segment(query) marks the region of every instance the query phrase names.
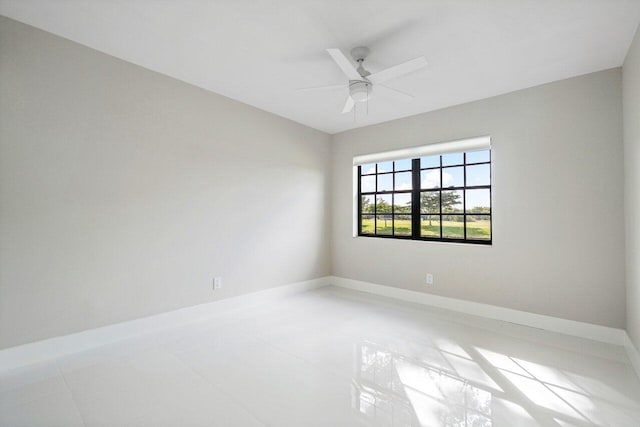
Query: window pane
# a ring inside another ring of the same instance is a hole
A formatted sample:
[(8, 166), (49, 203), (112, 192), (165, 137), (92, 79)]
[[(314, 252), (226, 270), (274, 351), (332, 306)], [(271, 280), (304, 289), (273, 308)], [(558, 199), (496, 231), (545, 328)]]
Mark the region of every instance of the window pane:
[(375, 175), (370, 175), (372, 176), (362, 176), (361, 179), (361, 191), (365, 193), (368, 192), (375, 192), (375, 187), (376, 179)]
[(472, 163), (489, 162), (490, 160), (490, 150), (484, 150), (480, 151), (468, 152), (466, 154), (466, 163)]
[(404, 213), (411, 214), (411, 193), (403, 193), (397, 194), (397, 193), (393, 195), (394, 209), (394, 213)]
[(363, 214), (366, 213), (374, 213), (375, 204), (373, 195), (364, 195), (366, 196), (361, 196), (361, 209)]
[(388, 214), (389, 215), (377, 215), (376, 228), (376, 234), (387, 235), (392, 235), (392, 215)]
[(467, 213), (490, 213), (490, 193), (489, 189), (478, 189), (476, 190), (466, 190), (465, 196), (466, 196), (465, 208)]
[(443, 215), (443, 238), (464, 238), (464, 216), (460, 215)]
[(364, 234), (373, 234), (374, 232), (374, 216), (372, 215), (362, 215), (361, 226), (361, 232)]
[(440, 191), (433, 191), (431, 192), (422, 192), (420, 199), (420, 213), (440, 213)]
[[(410, 238), (417, 236), (442, 240), (466, 240), (477, 243), (491, 243), (491, 149), (483, 149), (464, 153), (460, 152), (420, 157), (420, 186), (414, 189), (413, 159), (405, 159), (360, 165), (360, 234), (389, 237)], [(419, 194), (419, 218), (413, 218), (412, 203)], [(419, 230), (412, 230), (415, 223), (419, 219), (420, 223)]]
[(440, 165), (440, 157), (441, 156), (437, 155), (436, 156), (422, 157), (421, 159), (420, 166), (422, 169), (426, 168), (439, 167)]
[(398, 160), (394, 162), (394, 170), (397, 171), (411, 170), (412, 168), (412, 163), (411, 159), (405, 159), (403, 160)]
[(443, 166), (452, 165), (460, 165), (464, 163), (464, 158), (463, 153), (450, 153), (442, 155), (442, 164)]
[(441, 200), (443, 213), (462, 213), (463, 209), (463, 190), (454, 190), (452, 191), (443, 191)]
[(491, 219), (489, 215), (467, 215), (467, 239), (487, 240), (491, 240)]
[(452, 187), (464, 187), (464, 167), (452, 167), (450, 168), (442, 168), (442, 174), (443, 188)]
[(383, 213), (391, 213), (392, 196), (390, 195), (378, 195), (376, 201), (376, 210), (378, 214)]
[(394, 234), (397, 235), (411, 236), (411, 215), (396, 215), (394, 219)]
[(393, 170), (393, 162), (391, 161), (387, 161), (389, 162), (382, 162), (377, 164), (377, 171), (378, 173), (387, 172), (392, 172)]
[(440, 215), (421, 215), (421, 236), (426, 237), (440, 237)]
[(423, 189), (440, 188), (440, 169), (432, 169), (430, 170), (425, 170), (421, 171), (421, 188)]
[(467, 166), (467, 186), (488, 185), (490, 184), (490, 164), (479, 165)]
[(412, 172), (403, 172), (401, 173), (395, 173), (395, 191), (409, 190), (413, 189), (412, 188)]
[(376, 164), (374, 163), (370, 164), (365, 164), (361, 165), (361, 173), (362, 175), (371, 174), (375, 174), (376, 170)]
[(386, 174), (382, 175), (377, 175), (378, 181), (378, 185), (377, 190), (378, 192), (387, 191), (392, 191), (393, 189), (393, 175), (391, 174)]

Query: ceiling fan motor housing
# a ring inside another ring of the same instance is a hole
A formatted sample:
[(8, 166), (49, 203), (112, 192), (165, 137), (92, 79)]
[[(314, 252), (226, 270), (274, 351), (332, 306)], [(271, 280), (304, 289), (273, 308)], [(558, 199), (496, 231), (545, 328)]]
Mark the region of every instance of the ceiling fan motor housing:
[(349, 82), (349, 92), (352, 99), (356, 102), (365, 102), (369, 99), (371, 92), (372, 88), (372, 84), (370, 82), (363, 80), (353, 80)]
[(364, 60), (369, 54), (370, 53), (370, 49), (366, 47), (362, 46), (360, 46), (352, 49), (350, 53), (351, 53), (353, 59), (357, 62), (365, 61)]

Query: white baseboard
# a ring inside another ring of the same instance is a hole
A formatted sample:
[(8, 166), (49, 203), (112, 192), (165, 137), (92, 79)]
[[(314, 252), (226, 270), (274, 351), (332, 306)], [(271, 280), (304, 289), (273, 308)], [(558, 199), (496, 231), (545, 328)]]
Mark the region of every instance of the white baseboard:
[(330, 281), (333, 285), (354, 290), (361, 291), (396, 299), (450, 310), (483, 317), (579, 337), (621, 346), (625, 345), (627, 339), (625, 330), (598, 325), (531, 313), (518, 310), (424, 293), (355, 280), (333, 276)]
[(640, 379), (640, 351), (636, 347), (632, 341), (628, 334), (625, 333), (625, 347), (627, 354), (632, 366), (636, 373)]
[(11, 369), (73, 353), (87, 350), (126, 339), (156, 332), (185, 324), (201, 321), (227, 310), (257, 304), (325, 286), (331, 283), (328, 276), (316, 279), (290, 284), (252, 293), (215, 301), (142, 318), (39, 341), (5, 349), (0, 351), (0, 371)]
[(391, 287), (367, 282), (332, 276), (276, 287), (266, 290), (180, 309), (143, 318), (115, 324), (0, 350), (0, 371), (11, 369), (86, 350), (134, 337), (157, 332), (182, 325), (205, 320), (224, 311), (261, 303), (330, 285), (346, 288), (419, 304), (436, 307), (506, 322), (528, 326), (616, 345), (624, 346), (634, 369), (640, 378), (640, 355), (624, 330), (531, 313), (495, 306)]

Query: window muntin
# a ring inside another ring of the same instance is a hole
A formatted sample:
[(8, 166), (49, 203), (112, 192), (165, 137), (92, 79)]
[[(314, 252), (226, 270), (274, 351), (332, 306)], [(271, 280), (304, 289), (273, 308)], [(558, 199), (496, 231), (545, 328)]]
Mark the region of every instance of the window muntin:
[(411, 216), (412, 208), (413, 166), (411, 159), (392, 161), (362, 165), (358, 167), (359, 186), (359, 235), (396, 236), (402, 236), (409, 239), (412, 235), (412, 221)]
[(491, 244), (492, 240), (491, 203), (491, 149), (449, 153), (416, 158), (365, 164), (358, 166), (358, 235), (405, 239)]

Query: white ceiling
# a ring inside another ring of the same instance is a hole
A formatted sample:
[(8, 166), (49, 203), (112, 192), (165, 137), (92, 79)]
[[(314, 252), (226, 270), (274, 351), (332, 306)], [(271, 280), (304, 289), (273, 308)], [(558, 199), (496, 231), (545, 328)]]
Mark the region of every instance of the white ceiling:
[[(114, 56), (318, 129), (332, 133), (484, 98), (519, 89), (621, 65), (640, 19), (640, 0), (395, 0), (208, 0), (0, 0), (0, 13)], [(372, 52), (365, 66), (372, 72), (423, 55), (429, 60), (429, 67), (388, 83), (392, 87), (415, 95), (411, 103), (372, 95), (367, 116), (361, 104), (357, 115), (340, 113), (347, 89), (319, 93), (299, 92), (298, 88), (343, 83), (346, 79), (324, 49), (337, 46), (346, 53), (357, 45), (367, 45)]]

